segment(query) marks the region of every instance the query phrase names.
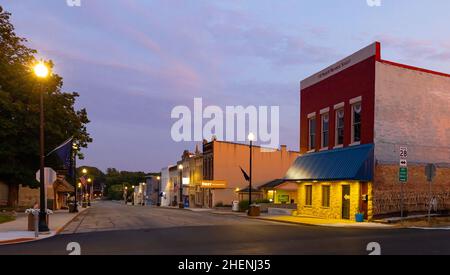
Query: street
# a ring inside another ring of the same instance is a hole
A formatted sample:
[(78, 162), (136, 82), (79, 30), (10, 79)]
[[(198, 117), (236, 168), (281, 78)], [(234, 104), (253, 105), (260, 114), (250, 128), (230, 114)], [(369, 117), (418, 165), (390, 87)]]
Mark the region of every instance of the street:
[(70, 223), (60, 235), (38, 242), (0, 246), (0, 254), (69, 254), (65, 247), (71, 242), (78, 242), (81, 247), (81, 254), (152, 254), (165, 255), (169, 254), (184, 255), (271, 255), (304, 254), (353, 254), (368, 255), (367, 244), (377, 241), (381, 246), (381, 254), (450, 254), (450, 231), (442, 230), (392, 229), (361, 229), (333, 228), (284, 224), (229, 215), (219, 215), (206, 212), (195, 212), (187, 210), (169, 209), (144, 206), (126, 206), (117, 202), (102, 201), (96, 203)]

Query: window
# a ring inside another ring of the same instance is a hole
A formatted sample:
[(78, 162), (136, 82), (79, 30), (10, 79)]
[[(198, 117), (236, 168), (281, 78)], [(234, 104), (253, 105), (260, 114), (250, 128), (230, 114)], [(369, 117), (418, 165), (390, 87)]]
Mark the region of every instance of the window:
[(329, 115), (330, 114), (326, 113), (322, 115), (322, 125), (321, 146), (323, 148), (328, 148), (329, 144)]
[(361, 141), (361, 102), (360, 102), (352, 105), (352, 143), (356, 143)]
[(312, 185), (306, 185), (305, 188), (305, 206), (312, 206)]
[(335, 144), (336, 146), (343, 145), (344, 141), (344, 110), (343, 108), (341, 109), (336, 110), (336, 139)]
[(325, 207), (330, 207), (330, 186), (326, 185), (325, 185), (323, 186), (322, 187), (322, 206)]
[(317, 118), (313, 117), (309, 119), (309, 150), (314, 150), (316, 146), (315, 142), (316, 132), (316, 119)]

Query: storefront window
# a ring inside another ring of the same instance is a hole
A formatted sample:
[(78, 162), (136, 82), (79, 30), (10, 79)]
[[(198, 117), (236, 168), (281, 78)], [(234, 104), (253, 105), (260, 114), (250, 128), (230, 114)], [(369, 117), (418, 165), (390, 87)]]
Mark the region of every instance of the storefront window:
[(306, 185), (305, 188), (305, 205), (308, 206), (312, 206), (312, 185)]
[(340, 109), (336, 111), (336, 139), (335, 144), (336, 146), (343, 145), (344, 141), (344, 109)]
[(330, 207), (330, 186), (322, 186), (322, 206), (325, 207)]
[(357, 103), (352, 105), (352, 143), (359, 142), (361, 141), (361, 103)]

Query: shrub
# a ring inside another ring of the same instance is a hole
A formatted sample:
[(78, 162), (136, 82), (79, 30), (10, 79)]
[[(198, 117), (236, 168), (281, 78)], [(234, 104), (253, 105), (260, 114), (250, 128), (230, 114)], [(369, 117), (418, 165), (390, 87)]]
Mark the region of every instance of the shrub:
[(256, 204), (265, 203), (271, 203), (269, 199), (257, 199), (255, 202)]
[(247, 200), (243, 200), (239, 202), (239, 211), (243, 212), (248, 210), (249, 208), (249, 201)]
[(219, 202), (215, 204), (215, 207), (223, 207), (224, 206), (223, 202)]

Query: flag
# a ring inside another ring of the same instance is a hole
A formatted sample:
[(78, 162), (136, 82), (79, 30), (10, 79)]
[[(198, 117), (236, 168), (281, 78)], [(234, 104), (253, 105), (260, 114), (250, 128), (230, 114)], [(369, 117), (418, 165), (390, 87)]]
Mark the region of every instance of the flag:
[(79, 178), (81, 183), (83, 186), (86, 185), (87, 181), (87, 179), (85, 175)]
[(248, 174), (244, 171), (242, 167), (239, 166), (241, 170), (246, 181), (250, 181), (250, 178)]
[(47, 157), (55, 152), (58, 157), (63, 163), (64, 169), (67, 169), (70, 176), (72, 173), (72, 144), (73, 138), (71, 137), (62, 144), (53, 150), (49, 153), (48, 152)]

